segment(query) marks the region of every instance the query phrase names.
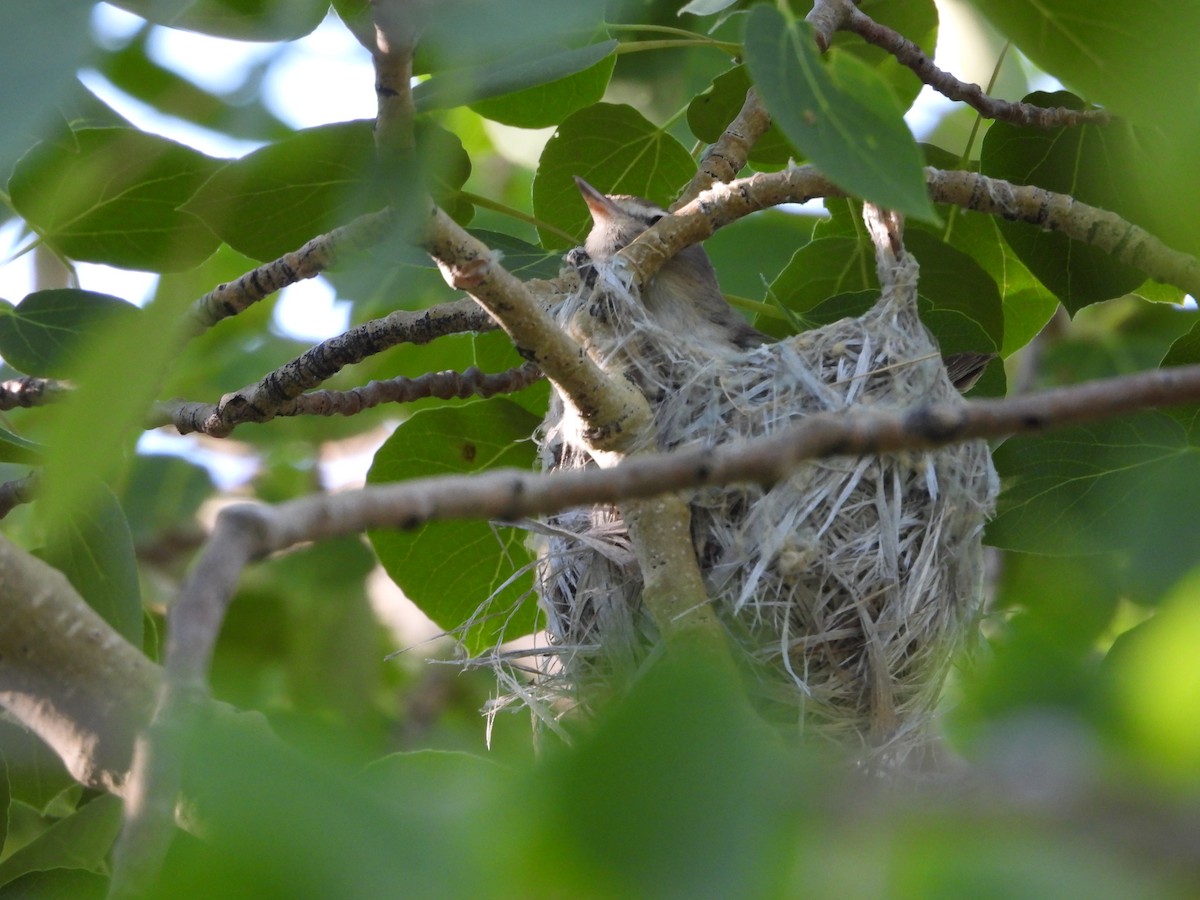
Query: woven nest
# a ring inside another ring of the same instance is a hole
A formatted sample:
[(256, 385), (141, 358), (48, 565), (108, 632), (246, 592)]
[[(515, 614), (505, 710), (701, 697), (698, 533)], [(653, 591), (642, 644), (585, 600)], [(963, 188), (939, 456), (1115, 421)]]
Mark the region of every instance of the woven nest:
[[(981, 532), (997, 490), (987, 445), (977, 441), (933, 451), (813, 461), (770, 489), (744, 485), (705, 488), (691, 493), (692, 537), (710, 598), (732, 641), (752, 660), (764, 708), (875, 759), (899, 759), (923, 741), (950, 662), (974, 628), (982, 597)], [(872, 406), (904, 408), (923, 403), (959, 403), (933, 340), (916, 313), (917, 263), (903, 252), (887, 271), (881, 299), (869, 313), (751, 350), (716, 354), (656, 325), (617, 270), (599, 265), (595, 286), (582, 288), (559, 312), (603, 368), (624, 373), (642, 388), (652, 406), (659, 450), (710, 445), (773, 434), (810, 414)], [(615, 506), (574, 509), (548, 519), (539, 530), (537, 584), (552, 647), (542, 658), (540, 683), (520, 693), (546, 716), (550, 698), (587, 695), (583, 688), (630, 672), (658, 643), (657, 629), (641, 602), (642, 578), (623, 522)], [(540, 435), (544, 468), (577, 468), (596, 464), (577, 434), (577, 420), (561, 401), (552, 408)]]

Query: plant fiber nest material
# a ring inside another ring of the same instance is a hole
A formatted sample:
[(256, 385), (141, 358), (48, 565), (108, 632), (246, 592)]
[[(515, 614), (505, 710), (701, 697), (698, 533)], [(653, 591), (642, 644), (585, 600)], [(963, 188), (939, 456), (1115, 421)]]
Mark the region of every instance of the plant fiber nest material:
[[(810, 461), (767, 490), (757, 485), (707, 487), (691, 493), (692, 537), (709, 596), (733, 643), (752, 660), (764, 709), (836, 741), (867, 760), (897, 762), (926, 741), (931, 717), (952, 658), (976, 627), (982, 596), (981, 530), (993, 507), (997, 484), (987, 445), (976, 441), (937, 450)], [(617, 268), (599, 265), (594, 288), (582, 287), (560, 310), (559, 315), (606, 371), (622, 372), (643, 390), (653, 410), (658, 450), (710, 445), (771, 434), (817, 412), (872, 406), (906, 408), (917, 404), (962, 402), (944, 370), (936, 344), (917, 317), (917, 263), (907, 252), (880, 252), (881, 298), (869, 312), (756, 349), (719, 354), (655, 325)], [(538, 536), (538, 589), (554, 653), (544, 655), (542, 685), (534, 690), (543, 699), (621, 677), (647, 656), (658, 641), (657, 629), (640, 602), (642, 578), (624, 525), (615, 506), (569, 510), (546, 521)], [(542, 426), (541, 455), (545, 469), (596, 465), (570, 408), (558, 400)]]

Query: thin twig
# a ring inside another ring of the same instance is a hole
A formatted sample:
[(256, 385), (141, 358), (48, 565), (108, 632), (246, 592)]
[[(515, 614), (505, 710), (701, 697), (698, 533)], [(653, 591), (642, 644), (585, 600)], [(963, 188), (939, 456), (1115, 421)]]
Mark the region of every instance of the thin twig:
[(920, 80), (952, 100), (966, 103), (986, 118), (1004, 121), (1023, 126), (1047, 128), (1070, 126), (1087, 123), (1104, 125), (1111, 117), (1103, 110), (1077, 110), (1064, 107), (1048, 108), (1021, 102), (1010, 102), (991, 97), (977, 84), (963, 82), (935, 65), (932, 59), (915, 43), (892, 29), (877, 22), (863, 12), (850, 0), (818, 0), (805, 19), (813, 27), (817, 44), (823, 51), (829, 47), (834, 33), (840, 30), (853, 32), (868, 42), (883, 49), (915, 73)]
[(701, 159), (698, 170), (672, 206), (672, 211), (685, 205), (714, 184), (732, 181), (745, 166), (751, 149), (770, 126), (770, 116), (752, 87), (747, 94), (741, 110), (715, 143), (708, 148)]

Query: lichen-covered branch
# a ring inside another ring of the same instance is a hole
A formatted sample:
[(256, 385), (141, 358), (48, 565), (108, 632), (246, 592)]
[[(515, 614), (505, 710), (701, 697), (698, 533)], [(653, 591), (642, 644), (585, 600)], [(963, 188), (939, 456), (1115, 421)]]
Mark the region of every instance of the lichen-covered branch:
[(366, 385), (346, 391), (319, 391), (303, 395), (281, 406), (275, 413), (280, 416), (315, 415), (324, 416), (342, 415), (349, 416), (384, 403), (402, 403), (427, 398), (451, 399), (482, 398), (519, 391), (541, 379), (543, 375), (535, 365), (528, 363), (500, 373), (488, 374), (473, 366), (462, 372), (450, 371), (430, 372), (414, 378), (399, 378), (371, 381)]

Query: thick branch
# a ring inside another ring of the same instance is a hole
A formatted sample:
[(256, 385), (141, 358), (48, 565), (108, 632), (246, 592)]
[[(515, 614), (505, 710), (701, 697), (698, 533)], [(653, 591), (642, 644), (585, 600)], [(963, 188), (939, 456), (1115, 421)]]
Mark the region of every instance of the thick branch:
[(0, 630), (0, 705), (39, 736), (62, 759), (73, 778), (89, 787), (124, 795), (134, 737), (149, 719), (162, 672), (109, 626), (83, 600), (61, 573), (0, 536), (0, 605), (4, 610), (4, 623)]
[(425, 248), (437, 262), (449, 284), (470, 294), (507, 332), (521, 356), (537, 365), (572, 402), (587, 425), (587, 439), (601, 450), (618, 451), (631, 445), (651, 421), (645, 399), (626, 380), (609, 377), (546, 313), (526, 285), (499, 264), (498, 254), (456, 224), (440, 208), (433, 204), (423, 240)]

